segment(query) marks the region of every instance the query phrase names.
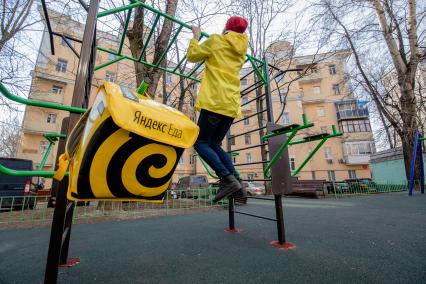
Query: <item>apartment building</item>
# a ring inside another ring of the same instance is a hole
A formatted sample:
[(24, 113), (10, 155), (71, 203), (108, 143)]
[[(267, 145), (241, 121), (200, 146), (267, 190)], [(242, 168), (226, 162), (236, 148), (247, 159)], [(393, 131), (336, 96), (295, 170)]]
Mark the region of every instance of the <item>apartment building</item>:
[[(345, 51), (332, 54), (323, 54), (317, 64), (312, 67), (313, 56), (295, 57), (288, 64), (288, 44), (274, 45), (276, 54), (283, 57), (275, 64), (283, 69), (310, 66), (310, 71), (305, 74), (289, 73), (276, 79), (272, 84), (272, 100), (274, 116), (280, 124), (302, 123), (302, 114), (306, 113), (308, 120), (316, 124), (311, 133), (330, 132), (333, 123), (344, 133), (343, 137), (330, 139), (298, 175), (299, 179), (314, 179), (341, 180), (349, 178), (370, 177), (369, 156), (375, 149), (367, 110), (350, 92), (349, 86), (345, 79), (345, 61), (349, 54)], [(55, 55), (51, 55), (48, 33), (46, 31), (42, 37), (40, 48), (35, 68), (32, 72), (32, 82), (29, 99), (53, 102), (67, 105), (71, 105), (78, 59), (73, 52), (61, 38), (55, 36)], [(18, 157), (33, 160), (35, 169), (39, 166), (43, 155), (48, 146), (48, 141), (43, 137), (43, 133), (59, 133), (63, 118), (69, 116), (67, 112), (28, 106), (25, 111)], [(136, 87), (133, 63), (124, 60), (95, 71), (89, 105), (91, 105), (98, 86), (104, 81), (111, 81), (132, 88)], [(250, 164), (261, 160), (259, 149), (240, 150), (233, 158), (235, 164), (247, 164), (237, 168), (244, 179), (263, 179), (262, 164)], [(185, 151), (180, 160), (172, 182), (177, 182), (180, 177), (193, 174), (207, 174), (206, 170), (197, 157), (195, 152), (192, 148)], [(82, 38), (84, 25), (51, 10), (51, 23), (54, 30), (65, 33), (75, 38)], [(157, 91), (156, 100), (164, 101), (169, 105), (175, 105), (179, 94), (179, 88), (174, 88), (179, 81), (177, 76), (166, 74), (159, 84)], [(290, 147), (290, 165), (292, 170), (296, 169), (315, 146), (315, 142)], [(246, 148), (260, 143), (259, 132), (248, 133), (231, 139), (232, 149)], [(240, 119), (230, 130), (233, 135), (259, 127), (257, 117)], [(98, 45), (116, 51), (118, 43), (117, 37), (98, 30)], [(193, 96), (189, 95), (184, 98), (183, 112), (196, 122), (196, 114), (193, 108), (194, 102)], [(44, 170), (53, 170), (56, 161), (57, 145), (55, 145), (47, 158)], [(96, 59), (96, 66), (114, 59), (113, 55), (98, 51)], [(254, 103), (243, 107), (243, 115), (248, 116), (257, 111)], [(254, 80), (249, 77), (241, 82), (242, 90)], [(295, 80), (288, 88), (279, 88), (282, 83)], [(256, 93), (252, 92), (244, 98), (243, 102), (253, 99)], [(80, 50), (80, 43), (71, 42), (75, 50)], [(50, 188), (51, 180), (45, 180), (46, 188)], [(124, 52), (130, 55), (130, 51), (124, 46)], [(196, 94), (196, 87), (191, 90)], [(167, 100), (162, 98), (167, 94)], [(245, 68), (242, 73), (249, 71)], [(266, 116), (262, 119), (266, 122)]]

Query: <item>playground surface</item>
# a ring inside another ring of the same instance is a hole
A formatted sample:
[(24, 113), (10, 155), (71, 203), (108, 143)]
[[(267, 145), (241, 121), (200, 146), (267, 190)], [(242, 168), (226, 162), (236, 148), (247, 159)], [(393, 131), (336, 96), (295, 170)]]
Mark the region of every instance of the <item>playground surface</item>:
[[(294, 250), (288, 251), (275, 249), (268, 244), (277, 238), (275, 223), (236, 214), (236, 227), (244, 230), (240, 233), (225, 233), (228, 217), (226, 209), (199, 213), (114, 222), (75, 225), (73, 229), (69, 257), (80, 257), (82, 263), (70, 268), (60, 268), (58, 283), (426, 283), (426, 196), (417, 192), (410, 198), (405, 192), (352, 197), (335, 200), (284, 198), (284, 210), (287, 241), (292, 242), (298, 247)], [(0, 230), (0, 283), (42, 283), (50, 231), (47, 227), (15, 230)], [(237, 210), (274, 217), (274, 202), (250, 200), (248, 206), (238, 206)]]

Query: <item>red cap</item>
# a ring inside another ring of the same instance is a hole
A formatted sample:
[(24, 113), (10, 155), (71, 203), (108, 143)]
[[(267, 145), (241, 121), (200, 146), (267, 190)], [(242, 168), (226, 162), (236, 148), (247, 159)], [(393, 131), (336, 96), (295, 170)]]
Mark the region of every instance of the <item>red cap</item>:
[(225, 30), (233, 31), (236, 32), (240, 33), (244, 33), (248, 25), (248, 21), (243, 18), (239, 16), (233, 16), (229, 18), (225, 26)]

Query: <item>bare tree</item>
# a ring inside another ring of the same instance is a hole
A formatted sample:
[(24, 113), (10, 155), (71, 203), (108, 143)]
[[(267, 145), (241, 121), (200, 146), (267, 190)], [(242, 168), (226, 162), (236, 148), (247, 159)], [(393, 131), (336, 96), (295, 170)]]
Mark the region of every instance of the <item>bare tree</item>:
[[(418, 3), (414, 0), (407, 1), (373, 0), (364, 0), (360, 1), (346, 0), (333, 1), (329, 0), (318, 0), (312, 5), (315, 15), (311, 21), (321, 28), (322, 42), (329, 46), (344, 46), (350, 48), (353, 54), (356, 74), (352, 78), (356, 77), (360, 87), (365, 90), (374, 102), (378, 110), (397, 133), (402, 142), (406, 173), (408, 178), (410, 163), (412, 156), (412, 146), (415, 133), (419, 128), (417, 116), (418, 110), (417, 98), (414, 92), (416, 73), (420, 62), (425, 59), (425, 48), (420, 48), (424, 43), (425, 37), (424, 24), (420, 24), (425, 18), (425, 10), (417, 12)], [(375, 72), (376, 67), (370, 64), (369, 59), (378, 57), (383, 64), (388, 64), (391, 72), (395, 77), (398, 96), (390, 96), (389, 88), (383, 85), (383, 81), (378, 85), (380, 73)]]
[(16, 157), (17, 152), (20, 140), (20, 122), (16, 114), (0, 122), (0, 157)]

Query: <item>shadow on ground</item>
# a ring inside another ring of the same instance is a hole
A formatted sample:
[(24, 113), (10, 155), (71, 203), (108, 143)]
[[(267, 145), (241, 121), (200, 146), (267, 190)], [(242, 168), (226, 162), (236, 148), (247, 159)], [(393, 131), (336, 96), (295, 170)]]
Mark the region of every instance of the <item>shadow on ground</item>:
[[(236, 226), (244, 230), (238, 234), (224, 233), (227, 222), (227, 211), (214, 211), (195, 214), (106, 223), (74, 225), (69, 257), (81, 257), (81, 263), (74, 267), (60, 270), (59, 283), (360, 283), (426, 283), (426, 195), (417, 194), (408, 198), (406, 192), (369, 196), (362, 196), (336, 200), (313, 200), (290, 198), (284, 200), (285, 223), (288, 240), (296, 244), (298, 249), (291, 251), (283, 251), (270, 247), (269, 242), (276, 239), (276, 228), (274, 223), (243, 216), (236, 216)], [(49, 228), (34, 228), (36, 229), (0, 230), (0, 283), (42, 283), (49, 236)], [(274, 217), (273, 202), (251, 200), (249, 205), (238, 208), (247, 212)]]

